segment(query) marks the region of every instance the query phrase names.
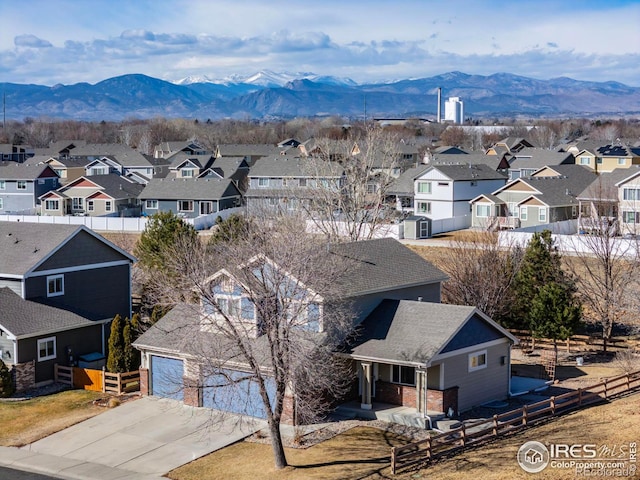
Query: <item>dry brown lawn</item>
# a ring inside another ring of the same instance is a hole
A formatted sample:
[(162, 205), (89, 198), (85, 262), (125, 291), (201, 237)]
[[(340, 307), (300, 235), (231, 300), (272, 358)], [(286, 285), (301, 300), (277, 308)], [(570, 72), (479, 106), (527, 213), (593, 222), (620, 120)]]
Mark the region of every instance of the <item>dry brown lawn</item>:
[(102, 412), (104, 408), (93, 404), (94, 400), (104, 397), (102, 393), (82, 390), (71, 390), (50, 395), (38, 397), (29, 400), (0, 402), (0, 446), (21, 446), (31, 443), (98, 414)]
[[(389, 463), (390, 447), (401, 442), (400, 438), (370, 427), (357, 427), (322, 443), (307, 449), (286, 449), (286, 455), (291, 466), (282, 471), (274, 471), (272, 451), (269, 445), (241, 442), (197, 460), (169, 473), (168, 477), (174, 480), (261, 479), (323, 479), (330, 480), (367, 479), (372, 480), (387, 479), (408, 480), (434, 478), (448, 480), (491, 480), (528, 479), (533, 477), (521, 470), (516, 461), (517, 449), (528, 440), (553, 443), (588, 443), (618, 445), (640, 440), (640, 413), (638, 409), (640, 392), (608, 403), (577, 411), (493, 442), (484, 446), (473, 448), (424, 468), (402, 471), (396, 476), (391, 476)], [(575, 479), (575, 472), (547, 468), (534, 476), (538, 479)]]

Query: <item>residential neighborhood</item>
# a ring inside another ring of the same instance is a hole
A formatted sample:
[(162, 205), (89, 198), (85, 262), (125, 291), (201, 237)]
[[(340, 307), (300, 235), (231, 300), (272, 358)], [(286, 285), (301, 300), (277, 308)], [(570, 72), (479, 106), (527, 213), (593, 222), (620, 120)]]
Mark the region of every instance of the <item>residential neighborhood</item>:
[[(637, 352), (635, 308), (639, 174), (632, 141), (620, 146), (567, 142), (548, 148), (521, 136), (505, 136), (481, 151), (402, 138), (381, 130), (348, 140), (286, 137), (272, 144), (235, 143), (208, 144), (197, 139), (160, 142), (149, 156), (125, 145), (59, 139), (47, 148), (11, 147), (0, 169), (0, 356), (10, 375), (12, 397), (35, 391), (82, 392), (125, 404), (30, 444), (32, 463), (41, 455), (80, 456), (85, 441), (118, 452), (127, 462), (95, 459), (95, 464), (123, 475), (163, 475), (197, 458), (208, 462), (234, 442), (268, 441), (285, 459), (296, 443), (351, 422), (386, 433), (405, 429), (397, 444), (384, 446), (390, 472), (400, 471), (424, 448), (437, 458), (432, 442), (443, 442), (444, 452), (488, 434), (500, 437), (513, 424), (547, 418), (545, 412), (585, 408), (601, 396), (566, 405), (553, 399), (581, 394), (575, 368), (608, 397), (640, 386), (638, 367), (619, 370), (615, 359), (625, 355), (632, 366)], [(168, 424), (162, 437), (140, 438), (138, 461), (100, 434), (100, 417), (120, 426), (117, 412)], [(223, 447), (204, 446), (196, 440), (183, 450), (173, 443), (184, 429), (200, 428), (205, 417), (213, 424), (234, 427), (215, 436)], [(545, 280), (566, 304), (558, 315), (542, 296), (551, 294), (525, 273), (568, 255), (575, 258)], [(594, 245), (603, 238), (617, 248), (607, 257), (618, 277), (588, 271), (580, 262), (603, 255)], [(613, 303), (592, 289), (607, 282), (621, 295)], [(177, 453), (156, 461), (158, 440)], [(606, 304), (616, 320), (609, 326), (597, 315)], [(559, 333), (543, 322), (551, 316), (564, 329)], [(76, 453), (62, 453), (57, 445), (67, 442)], [(526, 268), (529, 255), (547, 252)], [(602, 368), (611, 370), (601, 388)]]

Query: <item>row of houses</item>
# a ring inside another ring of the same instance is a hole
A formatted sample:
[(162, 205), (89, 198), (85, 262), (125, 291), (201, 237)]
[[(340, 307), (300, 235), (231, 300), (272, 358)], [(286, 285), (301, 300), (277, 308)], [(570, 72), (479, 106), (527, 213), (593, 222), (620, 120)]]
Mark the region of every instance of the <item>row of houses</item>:
[[(167, 142), (158, 146), (153, 157), (147, 157), (123, 145), (92, 145), (80, 142), (63, 142), (51, 147), (57, 156), (33, 156), (22, 163), (12, 162), (0, 164), (0, 213), (36, 213), (42, 215), (146, 216), (168, 210), (187, 218), (213, 214), (229, 208), (246, 206), (248, 211), (266, 208), (283, 211), (309, 210), (319, 191), (341, 190), (346, 187), (344, 160), (351, 155), (361, 155), (368, 149), (366, 144), (354, 144), (350, 151), (332, 150), (324, 143), (288, 139), (277, 145), (220, 145), (211, 153), (195, 142)], [(483, 153), (468, 153), (457, 147), (438, 147), (420, 159), (417, 147), (399, 142), (391, 162), (381, 154), (368, 164), (366, 191), (373, 194), (380, 188), (381, 178), (395, 180), (385, 187), (384, 202), (402, 218), (411, 215), (435, 220), (468, 217), (468, 226), (483, 228), (517, 228), (593, 216), (581, 202), (581, 194), (591, 182), (625, 169), (632, 173), (640, 162), (640, 150), (635, 147), (606, 145), (595, 147), (580, 143), (559, 146), (556, 150), (536, 148), (525, 139), (508, 137)], [(631, 224), (636, 214), (627, 201), (625, 209), (616, 209), (619, 224)], [(618, 196), (624, 198), (624, 188)]]
[[(340, 352), (353, 362), (352, 393), (335, 401), (357, 401), (365, 411), (377, 402), (408, 406), (418, 416), (461, 411), (487, 401), (507, 398), (510, 390), (510, 350), (516, 339), (475, 307), (440, 304), (442, 284), (447, 278), (443, 272), (394, 239), (332, 244), (326, 254), (350, 263), (335, 281), (340, 285), (340, 299), (324, 297), (320, 285), (300, 284), (304, 291), (292, 293), (296, 302), (313, 297), (313, 312), (297, 318), (305, 335), (326, 335), (328, 327), (322, 316), (341, 302), (348, 308), (358, 334)], [(0, 357), (11, 368), (19, 390), (52, 382), (55, 364), (76, 365), (85, 355), (94, 359), (106, 356), (110, 320), (117, 314), (131, 316), (131, 270), (134, 258), (85, 226), (0, 222)], [(134, 342), (142, 354), (141, 383), (144, 394), (177, 399), (188, 404), (262, 417), (265, 413), (247, 367), (238, 356), (216, 373), (214, 396), (210, 374), (197, 347), (225, 345), (215, 327), (220, 311), (203, 299), (194, 299), (188, 303), (178, 305)], [(245, 327), (253, 321), (256, 328), (243, 328), (257, 346), (265, 340), (259, 327), (261, 321), (249, 284), (243, 281), (236, 266), (230, 265), (207, 279), (217, 305), (243, 305), (237, 320)], [(275, 262), (260, 254), (242, 267), (283, 278), (288, 284), (296, 281)], [(264, 284), (278, 288), (271, 278), (263, 278)], [(269, 268), (259, 268), (261, 262), (269, 262)]]

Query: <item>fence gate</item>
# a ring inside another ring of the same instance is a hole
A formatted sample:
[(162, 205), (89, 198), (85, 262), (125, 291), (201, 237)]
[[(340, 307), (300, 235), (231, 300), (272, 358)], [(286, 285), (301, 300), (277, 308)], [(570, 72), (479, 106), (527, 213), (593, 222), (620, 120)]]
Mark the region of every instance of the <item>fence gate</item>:
[(76, 367), (73, 368), (73, 386), (76, 388), (82, 388), (86, 390), (97, 391), (102, 392), (104, 379), (102, 370), (87, 369)]

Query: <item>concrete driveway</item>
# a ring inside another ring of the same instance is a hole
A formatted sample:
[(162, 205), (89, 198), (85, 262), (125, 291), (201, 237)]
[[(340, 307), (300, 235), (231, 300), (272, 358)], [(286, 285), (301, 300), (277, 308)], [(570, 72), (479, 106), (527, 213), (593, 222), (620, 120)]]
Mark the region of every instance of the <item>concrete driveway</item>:
[(212, 411), (208, 409), (188, 407), (177, 401), (150, 397), (144, 397), (124, 404), (22, 448), (37, 453), (98, 464), (144, 475), (163, 475), (173, 469), (237, 441), (266, 426), (266, 421), (244, 418), (229, 415), (222, 423), (212, 422)]

